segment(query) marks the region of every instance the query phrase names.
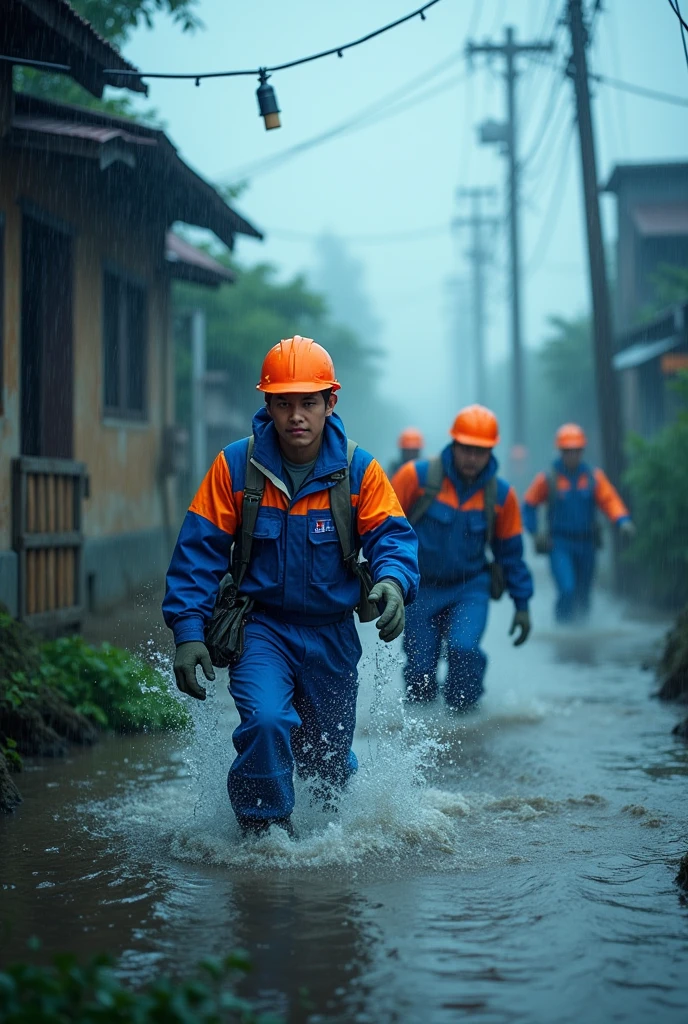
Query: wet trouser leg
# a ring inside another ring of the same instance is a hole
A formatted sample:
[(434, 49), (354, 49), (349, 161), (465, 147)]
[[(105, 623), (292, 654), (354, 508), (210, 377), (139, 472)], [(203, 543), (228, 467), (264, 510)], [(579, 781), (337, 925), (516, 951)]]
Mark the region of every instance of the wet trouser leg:
[(444, 615), (451, 594), (444, 588), (425, 586), (421, 583), (416, 599), (406, 610), (405, 627), (403, 639), (403, 645), (407, 660), (404, 670), (405, 692), (407, 700), (420, 703), (434, 700), (438, 694), (436, 675), (441, 649)]
[(293, 772), (295, 761), (304, 775), (319, 775), (331, 783), (343, 784), (357, 765), (351, 747), (354, 732), (357, 688), (357, 663), (362, 653), (352, 618), (326, 627), (303, 627), (284, 623), (260, 612), (246, 623), (244, 653), (230, 674), (230, 690), (242, 720), (232, 736), (237, 755), (228, 774), (228, 793), (238, 819), (260, 820), (287, 817), (294, 808)]
[(483, 681), (488, 659), (480, 647), (480, 641), (487, 624), (490, 597), (489, 593), (490, 581), (487, 573), (482, 573), (463, 586), (459, 600), (449, 609), (447, 634), (448, 648), (448, 673), (444, 688), (444, 695), (448, 705), (454, 708), (462, 709), (477, 703), (483, 691)]
[(576, 581), (575, 585), (573, 614), (586, 619), (589, 613), (591, 593), (594, 576), (596, 559), (596, 551), (593, 541), (578, 541), (575, 545), (574, 560)]
[(572, 543), (563, 538), (554, 536), (550, 559), (552, 573), (558, 593), (555, 605), (555, 616), (557, 621), (561, 623), (567, 623), (572, 620), (575, 608), (576, 576)]

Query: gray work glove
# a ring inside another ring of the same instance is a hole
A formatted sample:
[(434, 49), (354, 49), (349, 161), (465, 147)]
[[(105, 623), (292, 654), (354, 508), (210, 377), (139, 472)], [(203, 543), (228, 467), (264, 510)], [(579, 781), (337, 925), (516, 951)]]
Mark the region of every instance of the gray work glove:
[(621, 536), (626, 540), (633, 540), (637, 534), (637, 530), (635, 524), (630, 519), (622, 521), (619, 525), (619, 531)]
[(385, 642), (388, 643), (400, 636), (404, 629), (405, 617), (404, 599), (400, 586), (387, 578), (374, 585), (368, 596), (369, 601), (373, 603), (384, 602), (384, 610), (376, 623), (380, 638)]
[(509, 634), (511, 637), (517, 630), (521, 630), (513, 645), (518, 646), (522, 645), (527, 639), (531, 630), (531, 622), (528, 610), (516, 610)]
[(208, 651), (204, 643), (199, 641), (190, 641), (179, 644), (176, 649), (174, 664), (174, 674), (179, 691), (200, 700), (206, 700), (206, 690), (198, 684), (196, 677), (196, 665), (200, 664), (206, 677), (210, 681), (215, 680), (215, 675)]

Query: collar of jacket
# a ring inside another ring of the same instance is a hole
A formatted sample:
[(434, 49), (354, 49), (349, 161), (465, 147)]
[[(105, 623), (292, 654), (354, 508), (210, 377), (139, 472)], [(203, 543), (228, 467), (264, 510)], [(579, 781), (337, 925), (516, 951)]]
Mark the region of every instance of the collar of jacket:
[(464, 482), (455, 469), (453, 454), (453, 443), (449, 443), (441, 452), (441, 456), (444, 472), (455, 488), (461, 505), (475, 494), (483, 489), (489, 480), (497, 474), (498, 462), (492, 453), (486, 466), (478, 475), (475, 480), (469, 483)]
[(572, 483), (577, 483), (580, 476), (586, 474), (592, 479), (593, 475), (591, 468), (587, 463), (581, 462), (579, 466), (573, 471), (569, 471), (565, 466), (562, 458), (557, 458), (553, 464), (554, 471), (559, 475), (563, 476)]
[[(326, 419), (320, 449), (309, 485), (318, 480), (326, 479), (334, 473), (347, 468), (347, 437), (343, 423), (338, 414), (334, 413)], [(254, 416), (252, 421), (254, 438), (253, 460), (269, 471), (271, 475), (284, 482), (284, 472), (278, 436), (274, 424), (264, 406)], [(299, 497), (303, 496), (303, 490), (299, 492)]]

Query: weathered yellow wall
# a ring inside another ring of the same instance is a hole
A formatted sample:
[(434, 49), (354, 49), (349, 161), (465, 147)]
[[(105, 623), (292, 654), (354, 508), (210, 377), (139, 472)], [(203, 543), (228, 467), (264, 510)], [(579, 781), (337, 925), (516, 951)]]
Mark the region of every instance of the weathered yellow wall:
[[(19, 380), (21, 215), (20, 200), (28, 200), (43, 211), (73, 227), (74, 288), (73, 325), (74, 349), (74, 458), (87, 463), (92, 495), (84, 505), (84, 533), (95, 538), (164, 526), (164, 511), (159, 476), (163, 426), (173, 415), (169, 387), (171, 357), (168, 342), (168, 283), (164, 265), (164, 224), (144, 222), (131, 203), (105, 197), (105, 176), (94, 163), (71, 158), (0, 150), (0, 207), (6, 218), (5, 345), (5, 410), (0, 423), (0, 550), (11, 545), (10, 460), (19, 453)], [(107, 420), (103, 414), (102, 281), (104, 262), (141, 280), (147, 287), (148, 332), (147, 421)], [(136, 171), (129, 172), (135, 196)]]

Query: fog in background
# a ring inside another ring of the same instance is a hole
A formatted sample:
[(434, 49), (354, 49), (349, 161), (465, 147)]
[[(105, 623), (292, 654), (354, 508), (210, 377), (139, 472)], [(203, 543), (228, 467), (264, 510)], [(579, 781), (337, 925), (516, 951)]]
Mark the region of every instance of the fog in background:
[[(519, 155), (525, 164), (522, 182), (523, 333), (526, 345), (536, 348), (546, 334), (549, 314), (573, 317), (587, 311), (589, 303), (581, 205), (578, 143), (572, 129), (573, 89), (562, 72), (568, 53), (567, 31), (557, 22), (564, 4), (547, 0), (444, 0), (427, 12), (426, 22), (417, 19), (344, 54), (279, 73), (272, 78), (282, 112), (282, 130), (265, 132), (257, 111), (254, 79), (236, 78), (203, 81), (151, 81), (149, 100), (137, 100), (141, 110), (156, 107), (181, 155), (214, 183), (249, 181), (236, 206), (267, 235), (263, 244), (239, 237), (236, 254), (242, 263), (273, 261), (285, 278), (303, 270), (313, 285), (325, 290), (334, 312), (383, 352), (378, 361), (381, 394), (399, 400), (403, 411), (384, 415), (407, 417), (426, 433), (430, 449), (442, 446), (455, 409), (475, 398), (470, 342), (470, 299), (467, 234), (452, 234), (451, 218), (470, 211), (454, 199), (458, 186), (495, 185), (499, 189), (493, 211), (503, 217), (506, 161), (492, 146), (478, 145), (475, 127), (486, 118), (506, 118), (503, 61), (476, 59), (471, 72), (463, 55), (466, 40), (503, 42), (505, 24), (514, 25), (518, 41), (556, 39), (558, 56), (551, 63), (519, 58)], [(157, 17), (153, 31), (138, 29), (124, 52), (143, 71), (199, 72), (275, 64), (351, 40), (414, 9), (413, 0), (349, 0), (345, 5), (312, 0), (235, 2), (202, 0), (198, 9), (206, 30), (184, 36), (169, 18)], [(651, 88), (688, 96), (688, 76), (675, 15), (664, 0), (607, 0), (595, 19), (590, 70)], [(688, 111), (598, 85), (593, 89), (600, 178), (605, 181), (615, 162), (685, 158)], [(506, 359), (509, 343), (506, 233), (496, 233), (488, 290), (488, 358), (494, 366)], [(293, 156), (290, 148), (351, 120), (358, 127)], [(508, 431), (508, 388), (505, 384), (489, 396)], [(347, 257), (345, 280), (337, 281), (336, 262), (325, 236), (337, 236), (339, 258)], [(614, 236), (614, 197), (604, 198), (605, 229), (610, 244)], [(361, 112), (398, 92), (401, 97), (378, 109), (376, 118), (356, 120)], [(406, 423), (386, 422), (384, 458), (390, 455), (388, 438)], [(347, 307), (347, 289), (353, 276), (360, 301)]]

